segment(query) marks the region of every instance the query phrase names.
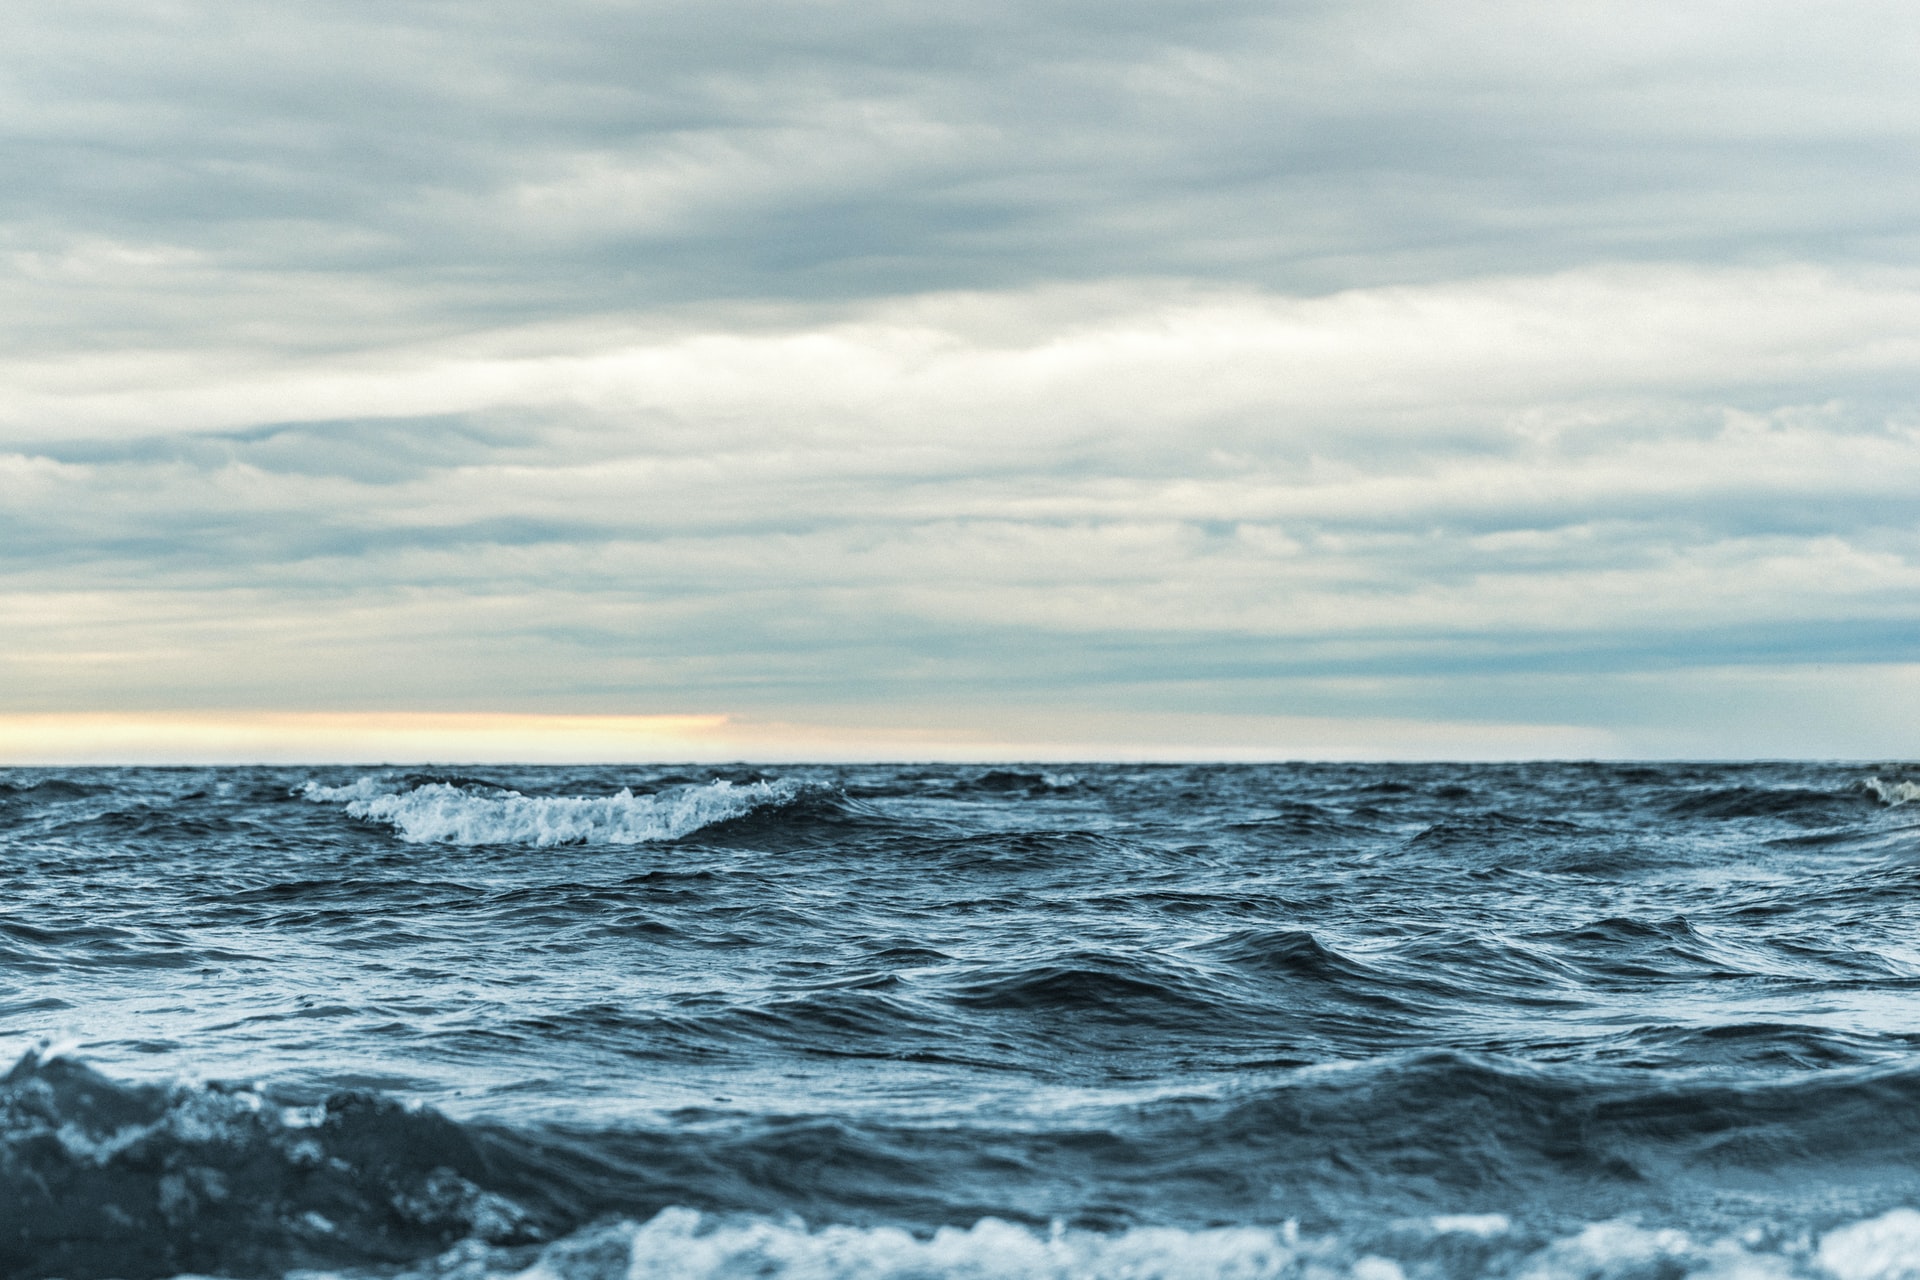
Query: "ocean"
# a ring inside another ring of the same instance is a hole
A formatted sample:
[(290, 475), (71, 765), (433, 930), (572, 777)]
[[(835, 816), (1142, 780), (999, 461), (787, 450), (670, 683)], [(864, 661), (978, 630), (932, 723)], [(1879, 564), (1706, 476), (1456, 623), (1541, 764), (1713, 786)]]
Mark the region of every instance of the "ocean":
[(12, 769), (0, 772), (0, 1274), (9, 1277), (803, 1277), (1635, 1278), (1920, 1277), (1920, 766), (1887, 763), (1639, 764), (1183, 766)]

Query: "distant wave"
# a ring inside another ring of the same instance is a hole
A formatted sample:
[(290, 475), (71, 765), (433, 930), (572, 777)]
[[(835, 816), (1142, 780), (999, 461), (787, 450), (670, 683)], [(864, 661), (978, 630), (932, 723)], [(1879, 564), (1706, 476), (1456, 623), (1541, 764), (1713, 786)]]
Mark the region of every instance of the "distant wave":
[(397, 791), (376, 779), (365, 776), (351, 785), (334, 787), (309, 781), (301, 791), (309, 801), (343, 803), (349, 816), (392, 826), (406, 842), (467, 845), (518, 844), (540, 847), (572, 844), (629, 845), (670, 841), (714, 825), (795, 802), (819, 787), (789, 779), (736, 784), (728, 780), (674, 787), (654, 794), (636, 795), (628, 788), (600, 797), (540, 797), (486, 785), (431, 782)]
[(1039, 773), (994, 769), (973, 778), (956, 783), (956, 792), (1019, 793), (1032, 794), (1070, 790), (1079, 785), (1079, 777), (1071, 773)]
[(1920, 800), (1920, 782), (1907, 780), (1885, 781), (1876, 776), (1867, 778), (1861, 785), (1881, 803), (1891, 807)]
[(1819, 824), (1846, 821), (1849, 806), (1858, 807), (1861, 802), (1858, 792), (1838, 794), (1820, 790), (1790, 787), (1733, 786), (1690, 793), (1668, 807), (1667, 812), (1675, 816), (1714, 819), (1770, 818)]

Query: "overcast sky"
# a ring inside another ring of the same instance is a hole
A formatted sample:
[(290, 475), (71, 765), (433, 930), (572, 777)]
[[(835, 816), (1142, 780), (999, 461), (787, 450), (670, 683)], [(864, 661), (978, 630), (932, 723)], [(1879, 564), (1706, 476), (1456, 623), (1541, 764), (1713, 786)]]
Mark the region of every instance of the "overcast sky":
[(0, 712), (0, 755), (29, 756), (48, 716), (470, 713), (729, 717), (719, 754), (1894, 755), (1920, 747), (1920, 8), (1892, 3), (1169, 2), (908, 4), (893, 0), (186, 3), (11, 0), (0, 19)]

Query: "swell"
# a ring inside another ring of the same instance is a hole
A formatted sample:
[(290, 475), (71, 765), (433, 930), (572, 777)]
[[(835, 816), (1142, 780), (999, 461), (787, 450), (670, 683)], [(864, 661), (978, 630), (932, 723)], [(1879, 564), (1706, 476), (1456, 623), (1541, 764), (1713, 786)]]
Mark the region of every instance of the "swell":
[(0, 778), (0, 804), (18, 800), (43, 803), (87, 798), (105, 793), (108, 789), (98, 785), (90, 785), (68, 778), (56, 776), (30, 778), (12, 777)]
[[(1876, 778), (1855, 791), (1835, 792), (1793, 787), (1740, 786), (1708, 789), (1689, 794), (1669, 804), (1666, 812), (1677, 817), (1721, 820), (1751, 818), (1774, 819), (1805, 825), (1835, 825), (1859, 818)], [(1883, 797), (1882, 803), (1896, 803)]]
[(475, 1135), (443, 1117), (370, 1094), (339, 1094), (307, 1113), (284, 1110), (251, 1091), (119, 1084), (78, 1063), (30, 1052), (0, 1082), (0, 1201), (7, 1205), (8, 1230), (0, 1231), (0, 1273), (22, 1277), (160, 1276), (189, 1271), (260, 1274), (298, 1267), (392, 1263), (414, 1259), (464, 1238), (514, 1244), (544, 1237), (542, 1216), (486, 1187), (497, 1178), (494, 1163)]
[(1533, 1068), (1460, 1054), (1428, 1054), (1290, 1072), (1238, 1091), (1069, 1109), (1042, 1125), (1016, 1120), (922, 1123), (707, 1110), (678, 1112), (653, 1127), (504, 1126), (452, 1119), (375, 1094), (351, 1091), (299, 1108), (249, 1090), (119, 1083), (71, 1060), (30, 1053), (0, 1083), (0, 1273), (21, 1277), (157, 1277), (181, 1272), (263, 1274), (310, 1267), (389, 1267), (428, 1258), (462, 1241), (503, 1248), (535, 1247), (611, 1216), (643, 1221), (669, 1208), (925, 1231), (974, 1227), (984, 1219), (1106, 1233), (1296, 1219), (1307, 1229), (1364, 1232), (1423, 1215), (1494, 1211), (1554, 1232), (1605, 1217), (1705, 1205), (1790, 1217), (1809, 1177), (1854, 1213), (1881, 1212), (1920, 1195), (1910, 1155), (1920, 1137), (1920, 1069), (1820, 1073), (1790, 1082), (1710, 1080)]

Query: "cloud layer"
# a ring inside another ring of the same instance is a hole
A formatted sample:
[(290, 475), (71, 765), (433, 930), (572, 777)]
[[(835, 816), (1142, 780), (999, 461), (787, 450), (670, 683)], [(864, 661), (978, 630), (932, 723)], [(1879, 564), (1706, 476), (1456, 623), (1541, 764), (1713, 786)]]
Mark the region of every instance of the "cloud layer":
[(526, 20), (523, 6), (259, 5), (219, 21), (182, 4), (20, 5), (9, 18), (0, 308), (0, 713), (200, 709), (695, 714), (985, 734), (991, 742), (1205, 742), (1250, 749), (1286, 728), (1352, 719), (1445, 755), (1410, 722), (1538, 726), (1512, 750), (1882, 753), (1912, 748), (1920, 597), (1919, 275), (1911, 259), (1919, 20), (1895, 6), (1590, 7), (1180, 4), (1127, 16), (1080, 3), (971, 8), (964, 17), (882, 3), (673, 6), (578, 2)]

